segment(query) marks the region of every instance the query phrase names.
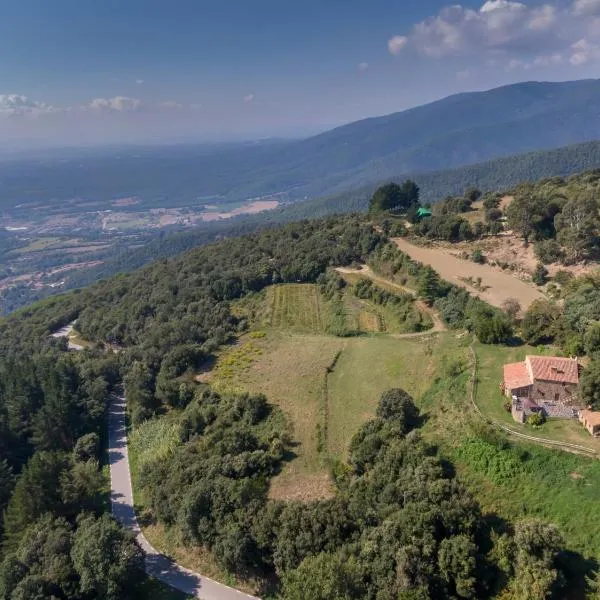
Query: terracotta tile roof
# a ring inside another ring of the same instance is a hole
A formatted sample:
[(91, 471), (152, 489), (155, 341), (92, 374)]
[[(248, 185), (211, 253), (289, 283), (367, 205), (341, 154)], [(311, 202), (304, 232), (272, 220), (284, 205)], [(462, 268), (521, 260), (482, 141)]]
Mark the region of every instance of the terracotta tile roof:
[(518, 362), (504, 365), (504, 384), (506, 388), (510, 390), (528, 386), (532, 384), (528, 370), (525, 362)]
[(581, 410), (580, 413), (580, 417), (586, 420), (588, 424), (592, 426), (596, 426), (600, 425), (600, 411)]
[(577, 359), (558, 357), (532, 356), (527, 356), (526, 361), (531, 377), (535, 380), (575, 384), (579, 384), (579, 372)]

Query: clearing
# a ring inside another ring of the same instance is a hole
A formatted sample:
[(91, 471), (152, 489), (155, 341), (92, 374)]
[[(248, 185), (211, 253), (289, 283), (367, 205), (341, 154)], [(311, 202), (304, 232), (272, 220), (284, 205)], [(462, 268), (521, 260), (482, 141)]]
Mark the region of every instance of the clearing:
[(285, 284), (267, 287), (266, 298), (267, 305), (270, 309), (270, 323), (272, 327), (305, 332), (324, 332), (329, 320), (329, 311), (325, 301), (317, 286), (308, 284)]
[[(417, 246), (402, 238), (394, 238), (394, 242), (400, 250), (406, 253), (414, 260), (432, 266), (442, 278), (455, 285), (465, 288), (474, 296), (478, 297), (492, 305), (501, 308), (504, 302), (509, 298), (516, 298), (524, 311), (528, 308), (533, 301), (544, 298), (543, 293), (532, 284), (527, 283), (503, 271), (488, 265), (483, 265), (457, 258), (442, 248)], [(463, 281), (468, 278), (475, 279), (481, 278), (483, 290), (479, 290)]]
[[(444, 360), (455, 334), (429, 335), (399, 340), (389, 335), (373, 335), (360, 337), (342, 338), (324, 335), (297, 334), (269, 329), (265, 336), (242, 342), (241, 349), (251, 344), (253, 350), (245, 353), (250, 359), (238, 359), (233, 367), (227, 352), (218, 360), (211, 382), (216, 389), (244, 390), (265, 394), (270, 401), (280, 407), (288, 417), (292, 428), (290, 433), (296, 444), (293, 451), (296, 456), (272, 482), (271, 497), (281, 499), (312, 499), (329, 497), (332, 492), (329, 476), (330, 460), (345, 458), (350, 441), (362, 423), (373, 417), (381, 392), (394, 387), (403, 387), (417, 399), (426, 390), (435, 371), (435, 364)], [(236, 348), (229, 353), (239, 354), (241, 348)]]

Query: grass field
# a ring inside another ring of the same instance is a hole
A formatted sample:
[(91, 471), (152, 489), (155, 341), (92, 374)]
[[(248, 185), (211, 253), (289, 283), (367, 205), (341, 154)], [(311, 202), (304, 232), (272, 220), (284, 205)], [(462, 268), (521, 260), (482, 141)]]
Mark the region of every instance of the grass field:
[(327, 369), (348, 340), (325, 335), (295, 334), (270, 329), (266, 337), (252, 340), (253, 344), (260, 349), (250, 366), (241, 365), (229, 371), (226, 378), (220, 377), (222, 361), (227, 361), (227, 354), (220, 358), (214, 371), (213, 386), (217, 389), (247, 390), (265, 394), (270, 402), (280, 406), (289, 419), (292, 428), (290, 433), (297, 445), (292, 451), (298, 456), (286, 465), (283, 471), (273, 482), (271, 489), (271, 497), (302, 499), (328, 497), (332, 490), (320, 441), (324, 424), (324, 382)]
[[(391, 387), (403, 387), (418, 399), (427, 388), (438, 364), (451, 359), (457, 335), (450, 333), (407, 340), (400, 340), (384, 335), (344, 338), (322, 335), (294, 334), (270, 329), (265, 338), (251, 340), (258, 349), (251, 363), (239, 361), (233, 369), (227, 353), (217, 361), (212, 384), (218, 389), (248, 390), (265, 394), (270, 401), (281, 407), (293, 425), (290, 432), (297, 445), (293, 450), (296, 456), (272, 482), (271, 497), (286, 499), (309, 499), (329, 496), (332, 492), (328, 476), (329, 459), (344, 458), (349, 442), (362, 423), (373, 417), (380, 394)], [(235, 354), (249, 342), (244, 342), (230, 352)], [(228, 365), (226, 375), (222, 377), (223, 363)], [(328, 372), (335, 360), (335, 366)]]
[(478, 385), (476, 401), (481, 410), (488, 416), (497, 421), (505, 424), (515, 431), (549, 439), (581, 445), (600, 452), (600, 439), (592, 438), (577, 420), (550, 419), (538, 429), (526, 424), (520, 424), (514, 421), (510, 413), (504, 409), (505, 397), (501, 394), (499, 386), (503, 376), (503, 364), (522, 361), (527, 354), (554, 354), (553, 348), (547, 346), (535, 347), (525, 345), (517, 347), (495, 346), (479, 344), (475, 344), (474, 348), (478, 361)]
[(328, 445), (329, 455), (334, 458), (344, 459), (351, 439), (362, 423), (374, 417), (378, 401), (382, 392), (393, 387), (402, 387), (418, 401), (429, 385), (430, 380), (434, 376), (436, 365), (448, 351), (447, 345), (451, 344), (452, 333), (439, 336), (432, 336), (403, 340), (399, 340), (386, 336), (365, 337), (349, 340), (344, 347), (328, 380)]

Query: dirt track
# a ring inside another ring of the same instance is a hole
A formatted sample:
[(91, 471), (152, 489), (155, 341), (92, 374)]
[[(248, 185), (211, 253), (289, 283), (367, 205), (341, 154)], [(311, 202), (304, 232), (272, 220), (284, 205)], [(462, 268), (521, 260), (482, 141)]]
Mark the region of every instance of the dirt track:
[[(409, 255), (412, 259), (431, 266), (438, 272), (441, 277), (449, 282), (467, 289), (473, 295), (479, 297), (494, 306), (499, 307), (509, 298), (516, 298), (521, 305), (522, 309), (526, 310), (533, 301), (544, 298), (543, 294), (533, 285), (520, 280), (509, 274), (490, 266), (475, 263), (457, 258), (440, 249), (420, 247), (412, 244), (402, 238), (394, 238), (393, 240), (400, 250)], [(481, 277), (482, 285), (488, 288), (481, 292), (461, 279), (469, 277), (474, 279)]]

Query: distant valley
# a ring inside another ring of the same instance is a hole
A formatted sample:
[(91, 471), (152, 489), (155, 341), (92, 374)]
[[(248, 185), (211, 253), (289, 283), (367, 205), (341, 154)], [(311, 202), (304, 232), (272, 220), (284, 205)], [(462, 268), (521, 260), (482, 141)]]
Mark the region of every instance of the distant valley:
[(415, 179), (421, 189), (421, 201), (434, 203), (474, 185), (484, 191), (504, 190), (523, 181), (571, 174), (600, 166), (600, 98), (600, 80), (559, 83), (522, 83), (485, 92), (462, 94), (396, 114), (360, 121), (302, 141), (274, 140), (237, 144), (59, 150), (0, 162), (0, 312), (9, 312), (38, 298), (140, 266), (156, 258), (170, 256), (197, 245), (284, 222), (330, 214), (365, 210), (375, 188), (385, 180)]

